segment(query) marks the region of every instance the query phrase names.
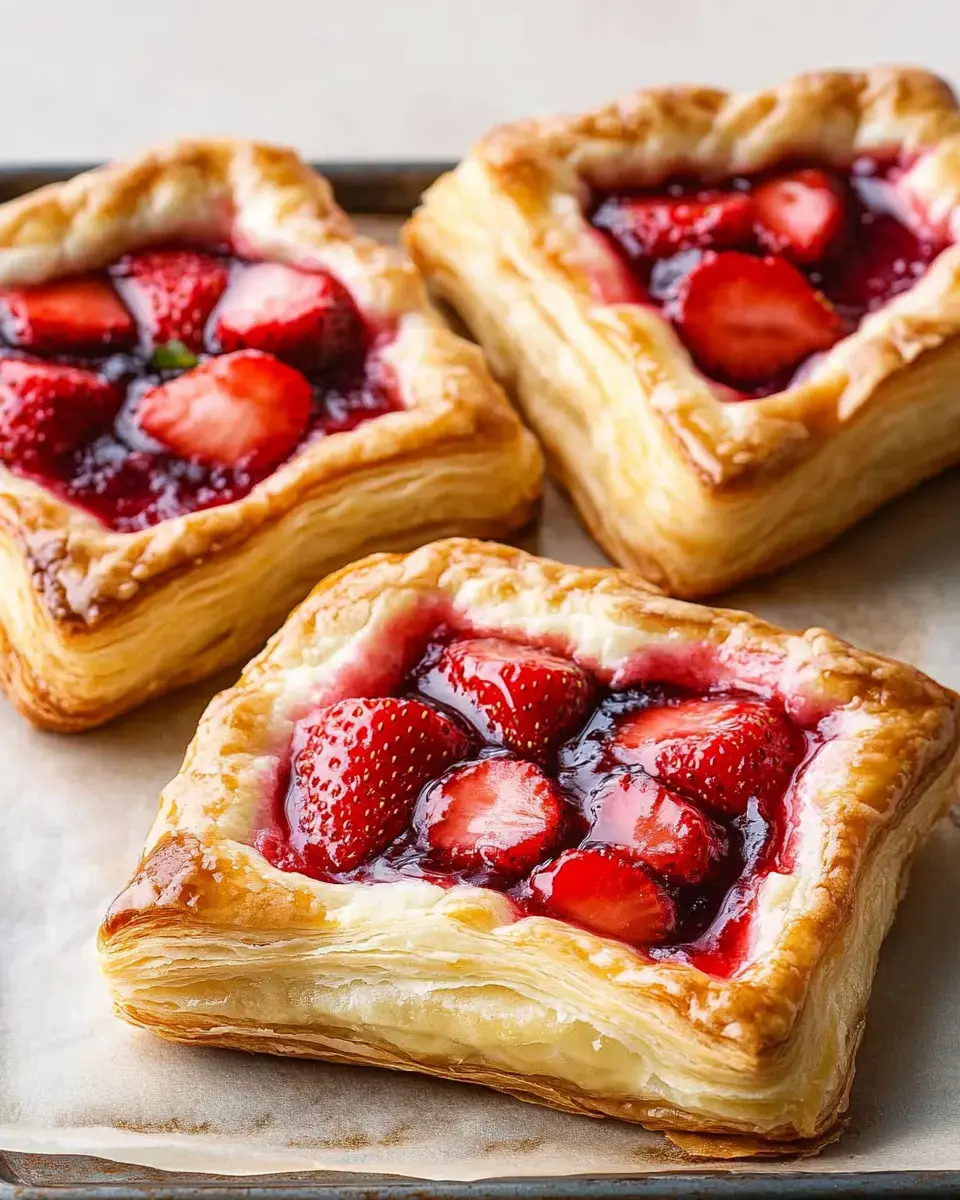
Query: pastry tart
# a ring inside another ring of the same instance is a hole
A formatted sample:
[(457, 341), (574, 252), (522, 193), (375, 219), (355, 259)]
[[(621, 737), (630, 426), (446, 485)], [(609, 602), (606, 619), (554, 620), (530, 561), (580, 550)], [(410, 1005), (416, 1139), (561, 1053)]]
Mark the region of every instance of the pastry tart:
[(404, 555), (374, 555), (322, 581), (232, 687), (210, 703), (177, 778), (167, 787), (139, 866), (100, 929), (102, 964), (120, 1016), (171, 1040), (417, 1071), (481, 1084), (574, 1113), (617, 1117), (662, 1130), (693, 1153), (735, 1155), (809, 1151), (835, 1135), (845, 1107), (878, 953), (905, 885), (909, 861), (956, 791), (959, 698), (909, 667), (856, 650), (820, 629), (789, 634), (746, 614), (680, 603), (620, 571), (565, 566), (497, 545), (450, 539)]
[(527, 121), (497, 129), (479, 143), (457, 169), (434, 184), (407, 228), (407, 244), (438, 295), (449, 302), (482, 344), (496, 375), (512, 389), (589, 528), (611, 556), (680, 595), (708, 594), (795, 559), (827, 542), (878, 505), (960, 458), (960, 409), (953, 394), (960, 353), (960, 112), (947, 84), (917, 69), (878, 68), (867, 72), (806, 74), (772, 90), (745, 96), (705, 87), (644, 90), (582, 116)]
[(240, 141), (182, 142), (0, 205), (0, 678), (18, 707), (37, 724), (64, 731), (92, 726), (168, 688), (199, 679), (256, 649), (324, 573), (369, 550), (409, 549), (442, 534), (504, 535), (528, 520), (540, 488), (540, 453), (487, 371), (479, 351), (447, 330), (425, 297), (421, 280), (404, 255), (356, 234), (323, 180), (288, 150)]

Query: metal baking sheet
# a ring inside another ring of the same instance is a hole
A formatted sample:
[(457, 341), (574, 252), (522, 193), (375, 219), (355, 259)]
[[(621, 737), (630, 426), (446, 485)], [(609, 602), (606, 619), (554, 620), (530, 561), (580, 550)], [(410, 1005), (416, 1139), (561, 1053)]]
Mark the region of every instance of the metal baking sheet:
[[(732, 1196), (757, 1197), (947, 1196), (960, 1192), (960, 1170), (870, 1171), (868, 1152), (862, 1154), (864, 1170), (819, 1170), (814, 1162), (801, 1171), (787, 1163), (775, 1171), (754, 1175), (728, 1170), (699, 1170), (631, 1176), (576, 1176), (487, 1180), (471, 1183), (430, 1182), (383, 1175), (331, 1172), (296, 1175), (222, 1176), (163, 1171), (87, 1157), (17, 1153), (0, 1151), (0, 1200), (51, 1198), (68, 1194), (91, 1200), (117, 1200), (121, 1197), (184, 1200), (219, 1194), (248, 1197), (339, 1196), (389, 1200), (450, 1200), (479, 1194), (513, 1200), (571, 1200), (575, 1198)], [(951, 478), (922, 489), (906, 502), (905, 520), (917, 530), (909, 553), (904, 557), (902, 536), (886, 529), (883, 513), (848, 548), (845, 543), (754, 590), (745, 589), (731, 600), (789, 624), (825, 623), (862, 644), (918, 660), (925, 669), (956, 687), (960, 681), (960, 664), (948, 674), (937, 665), (951, 660), (950, 645), (910, 654), (911, 638), (926, 633), (911, 629), (911, 621), (922, 620), (910, 606), (911, 591), (932, 580), (942, 555), (949, 554), (952, 541), (943, 535), (936, 513), (960, 503), (960, 478)], [(371, 215), (363, 223), (372, 232), (393, 236), (397, 217), (409, 211), (424, 188), (449, 164), (437, 163), (316, 164), (333, 181), (340, 203), (351, 212)], [(0, 169), (0, 201), (71, 176), (89, 164), (25, 165)], [(561, 557), (570, 543), (571, 516), (564, 501), (551, 492), (541, 526), (526, 542), (531, 549)], [(939, 603), (947, 609), (956, 593), (957, 573), (945, 572), (934, 586), (943, 592)], [(578, 532), (579, 562), (603, 562), (602, 555)], [(855, 573), (851, 563), (879, 553), (879, 570)], [(905, 578), (889, 589), (891, 573), (902, 566)], [(960, 1076), (960, 1063), (954, 1063), (954, 1076)]]

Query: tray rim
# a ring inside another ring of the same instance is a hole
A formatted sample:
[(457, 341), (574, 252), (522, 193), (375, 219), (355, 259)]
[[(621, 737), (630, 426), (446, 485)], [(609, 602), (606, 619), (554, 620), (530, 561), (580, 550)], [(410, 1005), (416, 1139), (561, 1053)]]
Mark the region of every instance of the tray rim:
[[(960, 1170), (933, 1171), (777, 1172), (722, 1169), (686, 1172), (659, 1172), (630, 1176), (560, 1176), (450, 1182), (384, 1176), (384, 1183), (372, 1182), (369, 1174), (355, 1180), (296, 1182), (265, 1175), (253, 1183), (248, 1175), (231, 1184), (222, 1177), (197, 1174), (195, 1182), (76, 1183), (66, 1179), (55, 1184), (34, 1185), (21, 1180), (0, 1147), (0, 1200), (57, 1200), (67, 1195), (83, 1200), (202, 1200), (221, 1195), (231, 1200), (334, 1200), (476, 1200), (482, 1196), (497, 1200), (659, 1200), (739, 1197), (745, 1200), (765, 1200), (769, 1195), (799, 1200), (852, 1200), (856, 1197), (944, 1197), (960, 1195)], [(339, 159), (310, 161), (310, 165), (330, 179), (340, 205), (355, 215), (407, 216), (429, 183), (456, 165), (452, 160)], [(47, 162), (20, 160), (0, 164), (0, 201), (103, 165), (102, 161), (70, 160)], [(46, 1159), (79, 1157), (43, 1155)]]
[[(326, 176), (332, 184), (339, 203), (350, 213), (368, 215), (408, 215), (425, 189), (441, 175), (457, 166), (454, 161), (442, 159), (392, 160), (338, 159), (334, 160), (311, 160), (309, 165)], [(13, 198), (47, 184), (63, 181), (83, 172), (104, 165), (104, 160), (63, 160), (46, 163), (25, 161), (6, 162), (0, 165), (0, 201)]]

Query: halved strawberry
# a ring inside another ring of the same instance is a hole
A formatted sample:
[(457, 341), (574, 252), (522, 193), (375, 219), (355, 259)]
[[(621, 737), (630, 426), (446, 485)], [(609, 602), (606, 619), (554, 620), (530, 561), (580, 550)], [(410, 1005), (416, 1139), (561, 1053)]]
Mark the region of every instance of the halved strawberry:
[(810, 354), (828, 349), (845, 333), (842, 319), (797, 269), (781, 258), (760, 258), (734, 251), (705, 254), (702, 261), (680, 285), (675, 319), (686, 345), (704, 371), (726, 382), (747, 386), (757, 386), (800, 364)]
[(55, 351), (85, 350), (89, 351), (118, 349), (132, 344), (136, 332), (133, 319), (108, 281), (97, 277), (76, 277), (30, 287), (6, 290), (0, 293), (4, 332), (12, 344), (25, 349)]
[(775, 177), (759, 185), (752, 193), (757, 237), (763, 247), (772, 254), (781, 255), (798, 264), (810, 264), (822, 261), (836, 251), (841, 243), (847, 220), (847, 206), (842, 184), (825, 170), (808, 168)]
[(614, 776), (605, 782), (590, 801), (593, 817), (588, 840), (618, 846), (673, 884), (695, 884), (702, 881), (727, 850), (727, 839), (723, 829), (708, 818), (698, 809), (643, 772)]
[(529, 872), (556, 844), (563, 821), (564, 804), (557, 786), (532, 763), (514, 759), (491, 758), (463, 766), (437, 782), (420, 797), (413, 821), (422, 845), (431, 849), (439, 862), (451, 869), (491, 869), (502, 875), (517, 878)]
[(587, 712), (594, 690), (586, 673), (572, 661), (549, 652), (495, 638), (475, 638), (451, 643), (419, 684), (423, 692), (464, 714), (488, 739), (542, 765), (550, 760), (560, 743), (572, 734)]
[(26, 359), (2, 359), (0, 363), (0, 460), (28, 467), (47, 462), (77, 449), (88, 439), (108, 426), (119, 410), (123, 397), (119, 389), (96, 374), (79, 368)]
[(204, 329), (213, 310), (227, 286), (229, 271), (221, 259), (201, 251), (171, 249), (167, 250), (150, 250), (125, 256), (113, 269), (118, 288), (137, 317), (151, 349), (176, 341), (196, 352), (204, 349)]
[(136, 416), (143, 431), (181, 457), (212, 465), (262, 470), (276, 465), (291, 453), (306, 429), (312, 410), (312, 388), (299, 372), (267, 354), (251, 350), (209, 359), (191, 370), (142, 394)]
[(529, 894), (531, 902), (544, 913), (582, 926), (596, 933), (635, 944), (649, 944), (664, 941), (676, 924), (676, 911), (673, 901), (651, 877), (642, 864), (608, 846), (566, 850), (555, 860), (538, 868), (530, 877)]
[(607, 748), (617, 761), (639, 767), (669, 787), (719, 812), (731, 815), (743, 814), (754, 797), (765, 811), (782, 796), (805, 751), (804, 735), (788, 718), (763, 701), (751, 699), (689, 699), (674, 705), (654, 706), (630, 715), (621, 721)]
[(287, 809), (292, 841), (311, 870), (319, 873), (349, 871), (374, 857), (403, 831), (421, 788), (469, 752), (470, 739), (450, 718), (417, 700), (382, 697), (369, 699), (348, 699), (330, 705), (317, 714), (303, 733), (303, 744), (295, 755)]
[(750, 197), (742, 193), (707, 190), (687, 197), (660, 196), (639, 198), (610, 198), (600, 206), (594, 216), (594, 225), (610, 232), (630, 256), (636, 258), (660, 258), (670, 256), (684, 250), (703, 248), (749, 248), (754, 245), (752, 204)]
[(305, 369), (320, 368), (362, 348), (364, 343), (364, 324), (349, 292), (329, 274), (303, 271), (277, 263), (260, 263), (245, 268), (233, 282), (216, 315), (213, 328), (214, 339), (225, 350), (252, 348), (270, 352)]

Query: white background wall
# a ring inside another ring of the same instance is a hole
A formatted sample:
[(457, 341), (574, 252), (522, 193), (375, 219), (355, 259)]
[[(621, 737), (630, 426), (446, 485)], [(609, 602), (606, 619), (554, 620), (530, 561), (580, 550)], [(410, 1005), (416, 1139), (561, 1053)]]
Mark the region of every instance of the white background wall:
[(770, 83), (799, 69), (887, 61), (920, 62), (960, 81), (960, 0), (468, 0), (96, 0), (0, 0), (0, 160), (104, 158), (183, 133), (233, 133), (284, 141), (317, 158), (454, 157), (485, 127), (508, 118), (596, 103), (646, 82), (714, 82), (743, 89)]

